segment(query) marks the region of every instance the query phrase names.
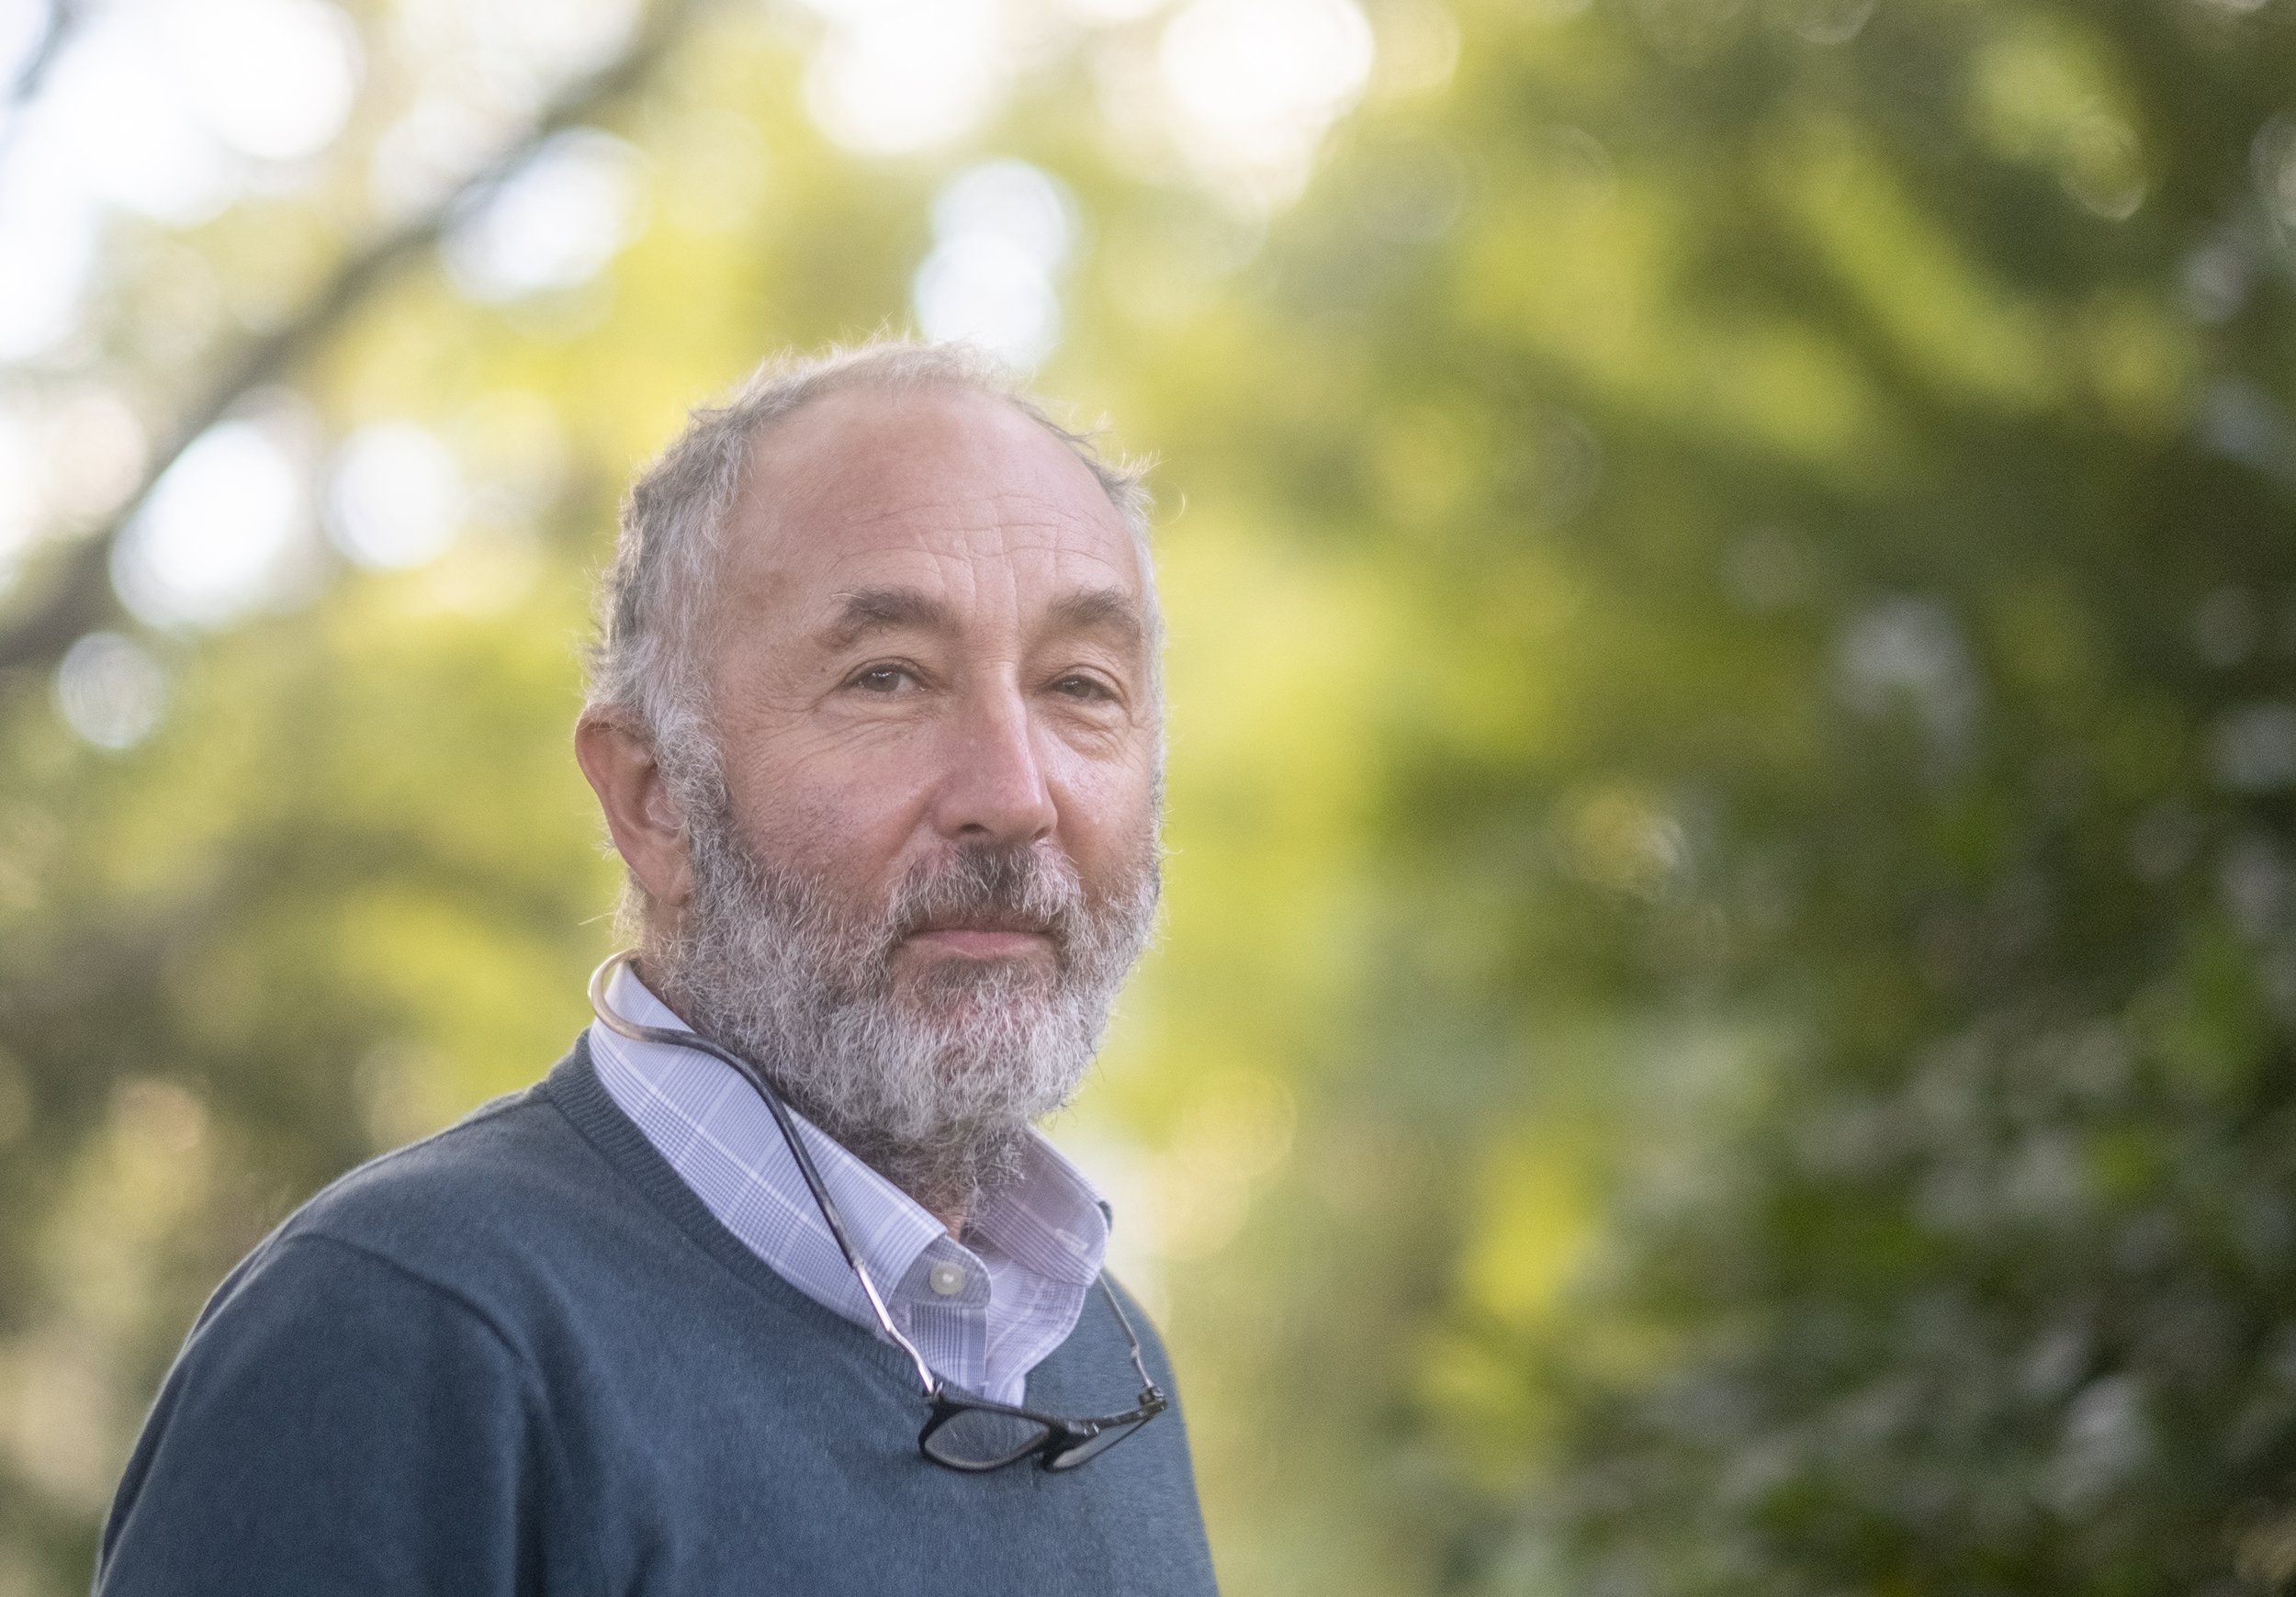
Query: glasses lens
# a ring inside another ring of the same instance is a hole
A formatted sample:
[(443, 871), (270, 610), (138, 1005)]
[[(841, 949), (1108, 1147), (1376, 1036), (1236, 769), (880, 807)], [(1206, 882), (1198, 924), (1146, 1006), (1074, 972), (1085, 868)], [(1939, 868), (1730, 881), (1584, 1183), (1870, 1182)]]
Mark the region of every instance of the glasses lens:
[(1105, 1428), (1087, 1439), (1054, 1453), (1046, 1467), (1054, 1470), (1070, 1469), (1089, 1461), (1137, 1431), (1149, 1416)]
[(958, 1408), (927, 1432), (922, 1440), (923, 1451), (935, 1461), (959, 1469), (980, 1470), (999, 1468), (1027, 1455), (1041, 1445), (1051, 1434), (1050, 1427), (1039, 1421), (984, 1409)]

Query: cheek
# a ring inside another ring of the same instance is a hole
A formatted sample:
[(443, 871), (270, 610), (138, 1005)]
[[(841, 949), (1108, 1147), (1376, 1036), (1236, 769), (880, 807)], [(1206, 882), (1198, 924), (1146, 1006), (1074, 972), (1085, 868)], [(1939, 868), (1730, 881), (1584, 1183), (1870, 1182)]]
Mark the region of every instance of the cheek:
[(1124, 759), (1074, 760), (1059, 778), (1063, 826), (1072, 857), (1087, 876), (1132, 866), (1142, 848), (1153, 844), (1154, 772), (1153, 743), (1127, 751)]
[(875, 882), (899, 851), (920, 806), (914, 764), (884, 759), (850, 741), (794, 732), (727, 751), (726, 778), (729, 802), (743, 834), (767, 860), (816, 876), (850, 883)]

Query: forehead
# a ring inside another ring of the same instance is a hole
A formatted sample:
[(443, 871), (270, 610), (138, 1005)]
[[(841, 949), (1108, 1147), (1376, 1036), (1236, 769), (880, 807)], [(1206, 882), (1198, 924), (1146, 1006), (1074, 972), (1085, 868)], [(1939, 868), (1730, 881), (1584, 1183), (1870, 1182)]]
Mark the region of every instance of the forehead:
[(899, 390), (861, 388), (824, 397), (770, 430), (753, 449), (742, 493), (730, 520), (723, 576), (727, 602), (751, 613), (828, 603), (856, 588), (895, 583), (924, 588), (957, 604), (1031, 607), (1075, 588), (1111, 589), (1139, 597), (1145, 583), (1132, 535), (1089, 467), (1034, 420), (994, 396), (953, 388)]

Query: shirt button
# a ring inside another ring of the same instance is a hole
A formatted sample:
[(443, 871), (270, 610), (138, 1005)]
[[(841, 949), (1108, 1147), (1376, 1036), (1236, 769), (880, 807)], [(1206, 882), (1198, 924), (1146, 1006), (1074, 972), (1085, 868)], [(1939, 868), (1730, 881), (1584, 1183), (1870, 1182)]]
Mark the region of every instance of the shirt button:
[(962, 1291), (966, 1284), (966, 1273), (961, 1265), (951, 1262), (943, 1261), (936, 1263), (929, 1268), (928, 1280), (930, 1288), (935, 1294), (945, 1297), (955, 1295)]

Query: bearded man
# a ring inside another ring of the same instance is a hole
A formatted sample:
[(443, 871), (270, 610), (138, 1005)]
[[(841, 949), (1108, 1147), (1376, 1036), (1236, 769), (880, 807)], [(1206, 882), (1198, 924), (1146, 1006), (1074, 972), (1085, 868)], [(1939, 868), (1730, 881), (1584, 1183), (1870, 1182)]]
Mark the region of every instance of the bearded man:
[(886, 343), (763, 372), (723, 408), (701, 411), (635, 488), (602, 596), (602, 637), (575, 748), (628, 872), (624, 913), (636, 947), (592, 982), (600, 1020), (536, 1085), (346, 1176), (296, 1213), (227, 1278), (187, 1340), (135, 1451), (103, 1537), (99, 1593), (1207, 1593), (1214, 1587), (1168, 1366), (1142, 1310), (1104, 1275), (1108, 1206), (1033, 1125), (1075, 1090), (1155, 913), (1162, 736), (1156, 622), (1142, 488), (979, 357), (951, 347)]

